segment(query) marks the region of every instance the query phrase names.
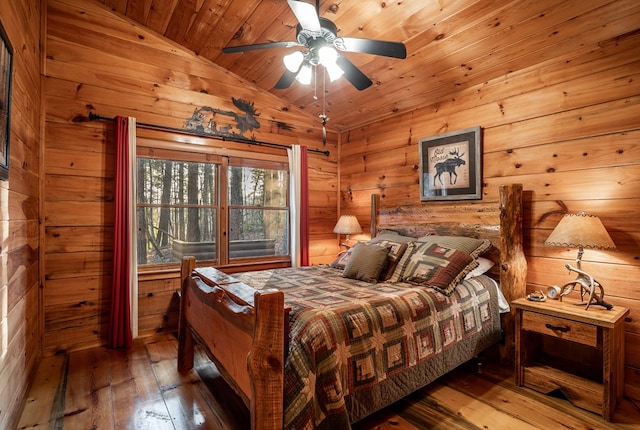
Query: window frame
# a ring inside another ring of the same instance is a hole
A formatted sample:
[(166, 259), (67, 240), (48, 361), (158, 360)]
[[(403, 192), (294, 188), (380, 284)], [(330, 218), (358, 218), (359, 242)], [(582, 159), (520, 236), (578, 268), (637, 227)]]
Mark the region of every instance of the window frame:
[[(211, 163), (216, 165), (215, 172), (217, 207), (216, 208), (217, 217), (215, 231), (216, 260), (200, 260), (199, 263), (213, 265), (220, 268), (246, 268), (286, 267), (291, 264), (291, 247), (288, 246), (288, 255), (262, 256), (235, 258), (231, 259), (229, 253), (229, 211), (233, 208), (228, 205), (228, 172), (229, 166), (249, 167), (282, 170), (287, 174), (286, 207), (277, 209), (286, 209), (288, 218), (287, 229), (287, 238), (291, 238), (291, 220), (290, 173), (287, 155), (252, 153), (250, 157), (246, 157), (246, 151), (228, 150), (229, 155), (217, 153), (219, 149), (205, 146), (168, 145), (163, 141), (139, 139), (138, 142), (136, 158), (162, 159), (185, 162)], [(179, 262), (138, 265), (138, 271), (142, 273), (149, 272), (160, 272), (166, 270), (174, 270), (180, 266)], [(136, 204), (136, 212), (139, 206), (145, 206)], [(256, 209), (263, 208), (256, 205)]]

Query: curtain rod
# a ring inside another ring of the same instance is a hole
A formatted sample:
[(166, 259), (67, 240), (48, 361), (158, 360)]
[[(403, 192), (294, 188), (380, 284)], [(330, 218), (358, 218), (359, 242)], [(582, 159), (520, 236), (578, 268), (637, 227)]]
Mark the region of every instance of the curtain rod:
[[(212, 138), (224, 141), (229, 141), (241, 143), (254, 144), (252, 145), (266, 146), (286, 149), (292, 147), (288, 145), (253, 140), (239, 137), (231, 137), (202, 133), (166, 126), (159, 125), (140, 122), (136, 122), (136, 126), (165, 131), (169, 131), (201, 137)], [(90, 112), (88, 117), (90, 121), (96, 121), (100, 120), (109, 121), (115, 121), (115, 118), (104, 117)], [(307, 151), (322, 154), (327, 156), (331, 155), (329, 151), (324, 151), (316, 149), (307, 149)]]

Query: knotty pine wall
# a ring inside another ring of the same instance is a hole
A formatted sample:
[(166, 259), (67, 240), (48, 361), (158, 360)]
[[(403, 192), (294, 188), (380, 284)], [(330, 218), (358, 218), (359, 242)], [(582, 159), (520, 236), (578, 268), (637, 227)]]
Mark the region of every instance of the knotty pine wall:
[(341, 210), (356, 213), (362, 224), (367, 222), (370, 194), (379, 193), (382, 209), (398, 206), (422, 208), (427, 216), (434, 219), (448, 216), (450, 207), (456, 205), (462, 210), (474, 202), (420, 202), (418, 144), (419, 138), (476, 126), (482, 126), (483, 147), (482, 166), (482, 202), (497, 202), (499, 183), (522, 183), (525, 191), (525, 250), (528, 262), (528, 290), (543, 289), (550, 285), (561, 285), (576, 277), (563, 267), (576, 258), (577, 249), (545, 246), (544, 241), (559, 221), (563, 204), (572, 214), (581, 211), (599, 215), (618, 248), (617, 252), (585, 250), (582, 268), (595, 276), (604, 286), (607, 301), (632, 309), (626, 325), (626, 395), (640, 400), (640, 58), (640, 34), (637, 20), (631, 15), (613, 23), (603, 22), (598, 33), (576, 39), (568, 54), (553, 56), (534, 67), (514, 71), (508, 75), (460, 92), (453, 92), (447, 99), (433, 100), (423, 108), (341, 134), (340, 182)]
[[(295, 106), (284, 106), (281, 100), (258, 91), (250, 84), (232, 76), (210, 63), (150, 32), (141, 29), (97, 2), (82, 0), (49, 0), (47, 12), (45, 145), (44, 166), (44, 235), (42, 245), (45, 251), (44, 278), (44, 354), (104, 344), (107, 327), (110, 299), (111, 277), (113, 203), (113, 124), (109, 122), (86, 122), (90, 111), (105, 117), (134, 116), (140, 122), (180, 128), (196, 107), (207, 106), (236, 111), (230, 98), (240, 98), (254, 103), (262, 127), (253, 131), (257, 140), (285, 144), (299, 143), (315, 149), (330, 150), (330, 156), (309, 153), (311, 241), (311, 263), (331, 262), (337, 253), (338, 245), (332, 229), (337, 216), (337, 133), (329, 133), (326, 147), (322, 146), (321, 129), (308, 127), (318, 123), (317, 118), (301, 112)], [(176, 267), (161, 273), (141, 273), (139, 285), (139, 335), (167, 329), (176, 330), (178, 274)], [(164, 145), (177, 147), (185, 143), (217, 153), (266, 152), (286, 157), (286, 151), (167, 133), (158, 134), (139, 128), (139, 138), (164, 140)]]
[(41, 137), (41, 92), (40, 71), (41, 13), (40, 0), (0, 1), (0, 19), (14, 51), (10, 135), (10, 168), (8, 181), (0, 181), (0, 407), (0, 429), (13, 428), (17, 421), (30, 378), (41, 358), (38, 275), (39, 257), (39, 192)]

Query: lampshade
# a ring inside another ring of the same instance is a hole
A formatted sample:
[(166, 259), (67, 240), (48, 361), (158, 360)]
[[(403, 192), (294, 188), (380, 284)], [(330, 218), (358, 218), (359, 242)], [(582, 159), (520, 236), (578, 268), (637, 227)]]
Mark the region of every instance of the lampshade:
[(311, 66), (307, 64), (303, 64), (300, 68), (300, 70), (296, 76), (295, 79), (299, 82), (304, 85), (308, 85), (311, 83), (312, 77), (312, 71)]
[(303, 62), (304, 58), (303, 52), (296, 51), (283, 57), (283, 62), (285, 66), (289, 71), (294, 73), (298, 71)]
[(333, 232), (339, 234), (347, 234), (345, 235), (362, 233), (362, 229), (357, 219), (354, 215), (341, 215), (339, 219), (334, 228)]
[(561, 246), (568, 246), (578, 248), (586, 248), (608, 250), (615, 250), (616, 246), (607, 231), (598, 217), (594, 215), (589, 215), (582, 212), (576, 214), (566, 214), (557, 225), (545, 242), (546, 245)]
[(331, 47), (327, 46), (322, 46), (318, 51), (318, 55), (319, 63), (326, 67), (331, 65), (335, 65), (338, 55), (335, 49)]

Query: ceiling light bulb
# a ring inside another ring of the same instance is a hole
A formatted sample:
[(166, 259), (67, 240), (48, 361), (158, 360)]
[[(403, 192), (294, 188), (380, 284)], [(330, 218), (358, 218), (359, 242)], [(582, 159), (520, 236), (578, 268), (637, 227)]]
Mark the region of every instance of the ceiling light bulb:
[(320, 64), (326, 67), (330, 67), (331, 65), (335, 65), (338, 57), (338, 54), (334, 48), (328, 46), (324, 46), (319, 49), (318, 54)]
[(307, 65), (309, 64), (303, 64), (295, 79), (299, 82), (304, 85), (308, 85), (311, 83), (312, 73), (311, 66)]
[(328, 73), (330, 82), (332, 82), (341, 77), (344, 73), (344, 72), (336, 63), (333, 64), (325, 67)]
[(283, 57), (283, 62), (286, 68), (291, 72), (296, 72), (300, 69), (300, 65), (302, 64), (304, 56), (302, 52), (296, 51)]

